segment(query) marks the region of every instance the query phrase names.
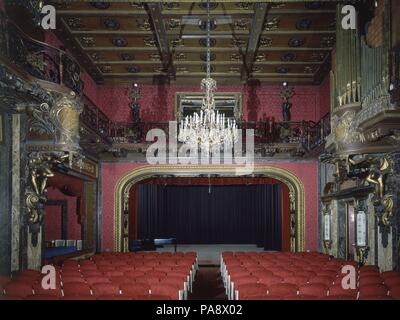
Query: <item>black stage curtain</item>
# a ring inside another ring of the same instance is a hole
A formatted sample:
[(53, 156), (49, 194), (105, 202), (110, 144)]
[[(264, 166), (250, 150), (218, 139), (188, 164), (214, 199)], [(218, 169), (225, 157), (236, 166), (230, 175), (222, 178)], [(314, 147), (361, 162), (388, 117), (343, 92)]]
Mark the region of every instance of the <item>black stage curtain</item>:
[(260, 185), (202, 186), (180, 186), (138, 185), (138, 239), (153, 238), (176, 238), (179, 244), (256, 244), (266, 250), (282, 250), (281, 186), (277, 184), (272, 185)]

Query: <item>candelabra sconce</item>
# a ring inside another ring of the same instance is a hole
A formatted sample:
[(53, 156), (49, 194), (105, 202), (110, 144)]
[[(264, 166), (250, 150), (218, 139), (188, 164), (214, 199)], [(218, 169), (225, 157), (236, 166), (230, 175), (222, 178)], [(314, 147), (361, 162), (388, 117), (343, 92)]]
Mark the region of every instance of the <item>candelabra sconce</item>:
[(367, 211), (366, 207), (365, 200), (361, 201), (356, 201), (356, 210), (356, 232), (355, 236), (356, 243), (355, 247), (358, 260), (358, 262), (361, 266), (365, 264), (368, 257), (368, 253), (370, 249), (368, 245), (368, 222)]
[(283, 86), (283, 87), (281, 91), (281, 98), (283, 99), (282, 108), (282, 114), (283, 122), (286, 123), (290, 121), (291, 119), (291, 115), (290, 110), (292, 106), (292, 105), (289, 100), (295, 95), (293, 88), (288, 87), (288, 83), (284, 81)]
[(140, 122), (140, 106), (138, 102), (138, 101), (141, 97), (140, 89), (137, 83), (134, 83), (132, 86), (130, 93), (131, 103), (130, 108), (131, 106), (132, 114), (132, 119), (134, 123), (136, 123)]
[(323, 242), (325, 254), (329, 254), (328, 255), (330, 254), (331, 244), (332, 246), (332, 241), (330, 240), (324, 240)]
[(366, 261), (368, 257), (368, 255), (370, 248), (368, 246), (365, 246), (361, 247), (356, 247), (356, 252), (358, 259), (358, 263), (362, 266), (366, 264)]
[(331, 227), (332, 229), (331, 222), (332, 224), (331, 219), (332, 218), (331, 213), (330, 206), (329, 204), (325, 204), (323, 208), (323, 213), (322, 211), (323, 217), (323, 243), (325, 251), (326, 254), (330, 254), (331, 244), (332, 246), (332, 242)]

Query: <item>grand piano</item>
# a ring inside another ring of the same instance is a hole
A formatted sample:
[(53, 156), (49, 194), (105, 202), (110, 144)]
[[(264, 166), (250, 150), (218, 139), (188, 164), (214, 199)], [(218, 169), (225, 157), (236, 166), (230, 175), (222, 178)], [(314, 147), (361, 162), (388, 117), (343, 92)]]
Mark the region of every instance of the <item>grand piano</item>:
[(148, 239), (130, 240), (129, 243), (129, 250), (132, 251), (155, 251), (158, 249), (156, 248), (161, 248), (165, 246), (166, 245), (174, 245), (174, 252), (178, 251), (177, 250), (177, 242), (176, 238), (171, 238), (167, 239)]

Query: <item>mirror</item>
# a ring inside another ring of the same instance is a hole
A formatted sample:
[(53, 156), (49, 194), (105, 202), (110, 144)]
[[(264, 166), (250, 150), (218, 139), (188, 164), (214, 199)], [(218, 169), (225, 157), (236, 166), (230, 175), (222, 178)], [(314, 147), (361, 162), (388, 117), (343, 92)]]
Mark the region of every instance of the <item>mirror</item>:
[[(215, 93), (215, 104), (216, 110), (220, 113), (225, 114), (225, 118), (234, 119), (238, 122), (240, 122), (242, 118), (242, 97), (241, 93), (228, 93)], [(190, 93), (186, 92), (177, 92), (175, 98), (175, 107), (176, 121), (178, 122), (183, 119), (187, 116), (192, 114), (196, 112), (200, 112), (204, 94), (201, 92)]]

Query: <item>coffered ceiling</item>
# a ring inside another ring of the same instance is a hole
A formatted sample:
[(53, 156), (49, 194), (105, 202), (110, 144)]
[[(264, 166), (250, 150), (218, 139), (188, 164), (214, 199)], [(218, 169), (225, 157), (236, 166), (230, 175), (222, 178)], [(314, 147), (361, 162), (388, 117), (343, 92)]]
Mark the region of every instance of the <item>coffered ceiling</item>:
[[(57, 34), (75, 55), (82, 65), (98, 83), (132, 82), (147, 83), (157, 83), (164, 81), (181, 84), (197, 84), (205, 74), (206, 32), (205, 27), (207, 13), (205, 5), (202, 1), (192, 2), (106, 2), (54, 1), (58, 16)], [(211, 34), (212, 56), (212, 76), (222, 84), (238, 84), (257, 79), (264, 83), (280, 83), (284, 81), (299, 84), (318, 84), (327, 75), (330, 65), (330, 54), (335, 44), (335, 2), (306, 2), (302, 1), (257, 3), (251, 2), (211, 2), (212, 29)]]

